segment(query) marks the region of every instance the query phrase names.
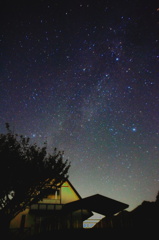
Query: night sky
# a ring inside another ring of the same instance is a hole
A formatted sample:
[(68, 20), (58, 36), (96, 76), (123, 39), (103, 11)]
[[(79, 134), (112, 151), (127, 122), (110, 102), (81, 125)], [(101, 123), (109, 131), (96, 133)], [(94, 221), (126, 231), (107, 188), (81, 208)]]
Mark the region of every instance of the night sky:
[(82, 197), (98, 193), (129, 204), (132, 210), (144, 200), (154, 201), (159, 190), (159, 2), (154, 0), (77, 0), (71, 1), (67, 0), (33, 1), (30, 2), (1, 1), (0, 12), (1, 23), (0, 34), (1, 49), (0, 54), (0, 133), (5, 132), (5, 123), (9, 122), (15, 132), (31, 138), (31, 140), (41, 146), (47, 140), (48, 151), (51, 153), (55, 147), (65, 151), (65, 157), (71, 161), (71, 167), (69, 172), (70, 180)]

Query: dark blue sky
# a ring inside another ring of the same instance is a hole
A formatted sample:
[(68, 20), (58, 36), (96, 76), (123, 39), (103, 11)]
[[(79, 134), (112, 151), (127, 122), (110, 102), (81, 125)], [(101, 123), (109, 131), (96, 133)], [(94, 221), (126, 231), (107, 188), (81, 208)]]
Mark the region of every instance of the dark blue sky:
[(47, 139), (49, 152), (55, 147), (65, 151), (65, 157), (71, 161), (70, 178), (71, 182), (83, 197), (93, 194), (98, 193), (111, 197), (129, 204), (131, 209), (135, 207), (144, 200), (154, 200), (159, 189), (159, 75), (159, 5), (156, 1), (130, 0), (116, 1), (91, 1), (87, 0), (67, 1), (38, 1), (18, 3), (10, 1), (4, 1), (3, 8), (1, 5), (1, 20), (0, 41), (1, 45), (0, 62), (0, 131), (4, 132), (5, 122), (9, 122), (16, 132), (28, 136), (40, 145)]

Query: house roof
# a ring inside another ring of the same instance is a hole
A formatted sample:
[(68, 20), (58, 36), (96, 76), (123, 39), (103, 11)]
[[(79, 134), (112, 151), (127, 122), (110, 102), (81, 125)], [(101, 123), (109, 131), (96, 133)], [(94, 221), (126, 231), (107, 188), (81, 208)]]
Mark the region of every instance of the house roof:
[(109, 198), (101, 195), (100, 194), (96, 194), (89, 197), (83, 198), (83, 199), (72, 202), (65, 205), (64, 208), (65, 211), (73, 211), (81, 209), (85, 209), (91, 211), (104, 215), (112, 215), (121, 211), (128, 207), (129, 205), (126, 204)]

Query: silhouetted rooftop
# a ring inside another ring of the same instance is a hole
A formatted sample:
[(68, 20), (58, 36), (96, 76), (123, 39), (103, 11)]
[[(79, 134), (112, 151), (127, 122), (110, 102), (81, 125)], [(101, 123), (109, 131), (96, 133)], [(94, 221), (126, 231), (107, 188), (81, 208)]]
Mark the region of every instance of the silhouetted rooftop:
[(84, 198), (80, 200), (69, 203), (64, 206), (64, 210), (69, 211), (73, 211), (81, 209), (86, 209), (100, 214), (109, 216), (119, 212), (127, 208), (129, 205), (126, 204), (109, 198), (101, 195), (100, 194), (96, 194), (89, 197)]

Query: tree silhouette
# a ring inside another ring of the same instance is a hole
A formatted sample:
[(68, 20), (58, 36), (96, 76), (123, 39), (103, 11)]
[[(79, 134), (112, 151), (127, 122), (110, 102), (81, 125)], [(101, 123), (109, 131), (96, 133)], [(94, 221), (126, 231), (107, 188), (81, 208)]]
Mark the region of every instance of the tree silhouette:
[(159, 190), (156, 197), (156, 203), (159, 204)]
[(7, 134), (0, 134), (0, 229), (7, 228), (10, 222), (18, 213), (22, 211), (28, 206), (42, 199), (45, 195), (46, 191), (54, 187), (59, 187), (68, 177), (68, 172), (70, 165), (67, 160), (63, 161), (63, 152), (58, 152), (55, 147), (53, 155), (47, 153), (46, 143), (41, 149), (35, 144), (30, 144), (30, 139), (25, 137), (21, 135), (15, 134), (10, 130), (9, 124), (6, 124)]

